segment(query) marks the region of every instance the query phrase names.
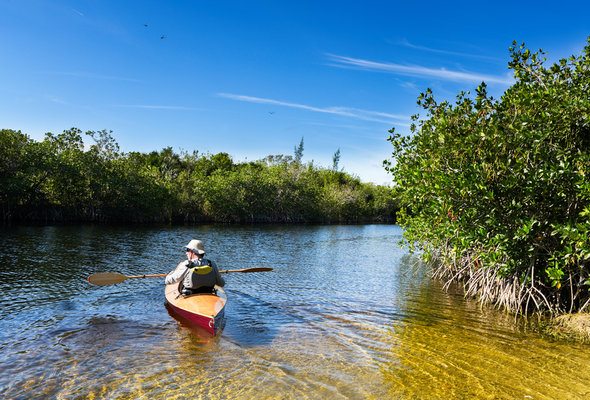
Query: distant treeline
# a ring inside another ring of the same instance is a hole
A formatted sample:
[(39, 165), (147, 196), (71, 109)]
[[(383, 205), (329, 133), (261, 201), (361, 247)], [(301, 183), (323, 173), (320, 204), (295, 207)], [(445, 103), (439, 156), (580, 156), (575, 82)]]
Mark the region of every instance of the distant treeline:
[(0, 129), (0, 205), (4, 223), (135, 222), (195, 223), (202, 222), (243, 223), (330, 223), (393, 222), (397, 206), (391, 188), (366, 183), (338, 169), (339, 151), (334, 156), (334, 166), (330, 169), (302, 163), (303, 139), (293, 156), (269, 156), (259, 161), (235, 163), (228, 154), (176, 153), (170, 148), (148, 153), (132, 152), (122, 154), (110, 131), (90, 131), (85, 133), (94, 144), (85, 146), (82, 130), (73, 128), (56, 135), (48, 132), (43, 141), (36, 141), (19, 131)]

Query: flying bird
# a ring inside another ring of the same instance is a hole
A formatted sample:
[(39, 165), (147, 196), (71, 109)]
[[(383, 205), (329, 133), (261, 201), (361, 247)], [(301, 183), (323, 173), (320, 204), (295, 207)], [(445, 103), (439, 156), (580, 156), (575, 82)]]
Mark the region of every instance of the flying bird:
[(148, 24), (146, 23), (142, 25), (145, 27), (148, 27)]
[(159, 38), (162, 39), (164, 39), (168, 36), (164, 35), (163, 35)]

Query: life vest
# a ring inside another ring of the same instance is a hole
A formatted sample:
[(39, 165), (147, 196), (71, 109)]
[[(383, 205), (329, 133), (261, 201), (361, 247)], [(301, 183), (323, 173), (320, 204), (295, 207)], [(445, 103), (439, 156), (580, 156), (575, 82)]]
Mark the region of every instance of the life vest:
[(190, 266), (194, 264), (192, 263), (194, 262), (189, 262), (189, 266), (188, 268), (190, 272), (188, 272), (193, 274), (200, 275), (205, 275), (209, 273), (213, 270), (211, 261), (208, 259), (202, 259), (201, 264), (202, 265), (198, 265)]
[[(197, 289), (203, 287), (214, 287), (217, 281), (217, 276), (212, 266), (212, 262), (207, 259), (201, 259), (199, 265), (195, 265), (194, 262), (188, 262), (187, 269), (180, 280), (178, 289), (180, 294), (185, 287), (190, 289)], [(190, 288), (188, 286), (184, 286), (190, 282)]]

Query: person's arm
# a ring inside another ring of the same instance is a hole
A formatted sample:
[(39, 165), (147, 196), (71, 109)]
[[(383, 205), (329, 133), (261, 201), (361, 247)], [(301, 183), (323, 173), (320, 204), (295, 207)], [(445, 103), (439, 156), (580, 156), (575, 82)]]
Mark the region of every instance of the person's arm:
[(224, 287), (225, 285), (225, 281), (221, 275), (217, 266), (215, 262), (213, 261), (211, 261), (212, 266), (214, 269), (216, 276), (217, 285), (221, 287)]
[(183, 261), (177, 265), (176, 269), (168, 274), (165, 279), (165, 284), (170, 284), (178, 282), (182, 278), (184, 273), (186, 269), (186, 262)]

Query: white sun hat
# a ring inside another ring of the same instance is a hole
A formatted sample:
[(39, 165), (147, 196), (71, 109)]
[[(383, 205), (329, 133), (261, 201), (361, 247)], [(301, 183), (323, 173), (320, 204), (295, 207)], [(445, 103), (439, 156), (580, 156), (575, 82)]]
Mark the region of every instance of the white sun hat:
[(205, 250), (204, 245), (202, 241), (193, 239), (187, 244), (186, 249), (188, 249), (194, 252), (194, 253), (202, 255), (205, 254)]

